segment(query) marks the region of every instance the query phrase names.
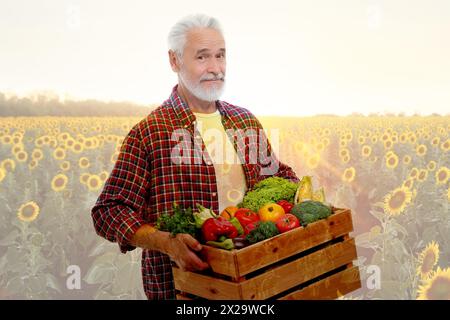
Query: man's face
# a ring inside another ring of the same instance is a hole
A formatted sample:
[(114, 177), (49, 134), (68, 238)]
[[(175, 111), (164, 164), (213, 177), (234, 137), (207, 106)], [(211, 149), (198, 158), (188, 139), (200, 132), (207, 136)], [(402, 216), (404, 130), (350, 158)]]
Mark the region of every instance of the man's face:
[(218, 31), (208, 28), (196, 28), (188, 32), (185, 46), (178, 74), (180, 80), (189, 91), (200, 100), (209, 101), (214, 101), (218, 99), (223, 91), (225, 83), (225, 71), (226, 67), (225, 48), (225, 42), (222, 36)]

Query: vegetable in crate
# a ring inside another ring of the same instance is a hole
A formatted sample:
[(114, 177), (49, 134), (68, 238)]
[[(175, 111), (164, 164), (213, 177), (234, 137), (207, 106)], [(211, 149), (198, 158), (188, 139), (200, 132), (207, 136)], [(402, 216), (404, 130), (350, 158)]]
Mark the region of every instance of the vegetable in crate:
[(279, 231), (276, 226), (274, 222), (270, 221), (261, 221), (257, 223), (256, 228), (250, 231), (246, 237), (247, 240), (251, 243), (255, 243), (275, 236), (279, 234)]
[(298, 184), (291, 181), (287, 179), (279, 177), (269, 177), (255, 184), (252, 190), (247, 192), (243, 199), (242, 203), (237, 206), (251, 209), (252, 211), (257, 212), (263, 206), (268, 203), (275, 203), (280, 200), (286, 200), (293, 203)]
[(303, 176), (295, 193), (294, 200), (294, 204), (296, 204), (306, 200), (312, 200), (313, 196), (312, 176)]
[(220, 216), (217, 218), (210, 218), (205, 221), (202, 226), (201, 230), (204, 241), (217, 241), (222, 235), (228, 238), (232, 238), (237, 237), (239, 233), (235, 226), (229, 221)]
[(276, 222), (276, 225), (281, 234), (282, 233), (283, 233), (291, 230), (300, 226), (300, 224), (299, 220), (295, 215), (288, 213), (279, 218)]
[(174, 211), (172, 215), (165, 213), (158, 217), (156, 225), (156, 228), (162, 231), (170, 232), (173, 237), (180, 233), (185, 233), (189, 234), (194, 237), (196, 237), (197, 230), (193, 213), (191, 208), (185, 209), (181, 208), (178, 204), (174, 203), (173, 205)]
[(290, 212), (294, 205), (290, 202), (286, 200), (281, 200), (276, 203), (281, 206), (282, 206), (285, 212), (286, 213), (290, 213)]
[[(214, 247), (223, 249), (227, 250), (231, 250), (235, 247), (233, 239), (229, 239), (219, 239), (219, 241), (207, 241), (206, 244)], [(221, 240), (223, 241), (220, 241)]]
[(260, 220), (258, 214), (249, 209), (245, 208), (241, 208), (236, 211), (234, 218), (238, 220), (243, 227), (251, 223), (256, 222)]
[(316, 201), (308, 200), (295, 205), (291, 211), (291, 213), (295, 215), (300, 221), (300, 223), (304, 226), (310, 223), (326, 218), (332, 214), (332, 208), (320, 202)]
[(269, 203), (260, 208), (258, 212), (259, 217), (261, 221), (269, 221), (276, 222), (279, 218), (285, 214), (283, 207), (275, 203)]
[(207, 219), (216, 217), (216, 215), (213, 211), (213, 210), (206, 208), (200, 204), (196, 204), (198, 211), (193, 213), (195, 222), (197, 228), (201, 228), (203, 224)]

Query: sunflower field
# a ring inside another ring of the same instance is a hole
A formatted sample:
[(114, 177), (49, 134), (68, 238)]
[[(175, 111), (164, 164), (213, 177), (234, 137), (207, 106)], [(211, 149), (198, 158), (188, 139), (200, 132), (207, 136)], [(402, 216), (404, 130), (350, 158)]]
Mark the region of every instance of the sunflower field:
[[(274, 129), (278, 134), (277, 141), (271, 141), (280, 160), (292, 167), (299, 177), (309, 175), (314, 176), (314, 183), (324, 187), (327, 200), (335, 206), (352, 209), (362, 287), (342, 299), (450, 299), (450, 156), (450, 117), (437, 116), (423, 117), (348, 117), (320, 116), (304, 118), (260, 117), (261, 122), (269, 134)], [(99, 237), (95, 232), (90, 212), (117, 158), (124, 137), (141, 118), (137, 117), (2, 117), (0, 124), (0, 299), (146, 299), (142, 287), (140, 265), (140, 249), (121, 255), (117, 245)]]

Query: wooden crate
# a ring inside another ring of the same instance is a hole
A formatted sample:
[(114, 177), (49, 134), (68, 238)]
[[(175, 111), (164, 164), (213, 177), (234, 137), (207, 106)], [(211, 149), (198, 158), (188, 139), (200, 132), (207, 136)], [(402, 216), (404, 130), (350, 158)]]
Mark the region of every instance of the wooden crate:
[(353, 229), (351, 213), (350, 209), (334, 209), (333, 214), (329, 217), (311, 224), (306, 227), (298, 228), (241, 249), (229, 251), (208, 246), (204, 246), (200, 256), (209, 263), (212, 269), (202, 272), (194, 272), (182, 271), (177, 267), (173, 267), (174, 281), (178, 299), (200, 298), (225, 300), (304, 299), (332, 299), (355, 290), (361, 287), (359, 269), (352, 264), (357, 257), (355, 241), (349, 234)]

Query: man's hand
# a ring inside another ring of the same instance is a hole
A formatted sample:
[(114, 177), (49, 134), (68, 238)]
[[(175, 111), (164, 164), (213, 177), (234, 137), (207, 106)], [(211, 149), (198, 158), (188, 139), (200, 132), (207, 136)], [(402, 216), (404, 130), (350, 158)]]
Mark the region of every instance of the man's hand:
[(132, 243), (135, 246), (152, 250), (157, 250), (166, 254), (184, 271), (192, 271), (208, 269), (209, 265), (200, 259), (194, 251), (200, 251), (202, 248), (201, 244), (189, 234), (179, 234), (175, 237), (170, 236), (169, 232), (160, 231), (149, 225), (144, 225), (138, 229), (133, 238)]
[(177, 234), (175, 238), (169, 237), (168, 248), (166, 253), (170, 256), (171, 260), (173, 260), (181, 270), (186, 271), (192, 271), (208, 269), (209, 265), (201, 260), (194, 251), (200, 251), (202, 248), (201, 244), (194, 238), (188, 234)]

